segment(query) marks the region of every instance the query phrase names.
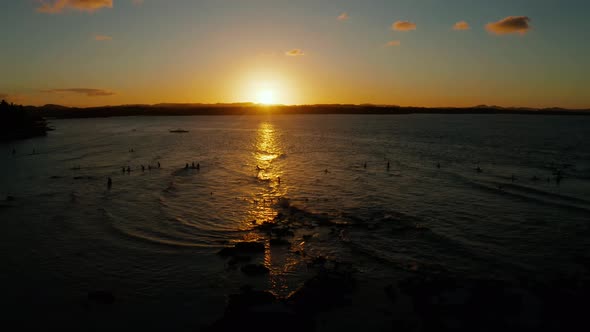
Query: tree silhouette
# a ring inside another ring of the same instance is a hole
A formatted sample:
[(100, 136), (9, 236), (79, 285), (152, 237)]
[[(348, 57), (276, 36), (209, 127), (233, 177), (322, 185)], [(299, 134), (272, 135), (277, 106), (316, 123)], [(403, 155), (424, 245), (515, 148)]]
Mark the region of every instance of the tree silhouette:
[(21, 105), (17, 105), (13, 103), (9, 103), (5, 100), (0, 101), (0, 141), (29, 138), (36, 136), (41, 136), (45, 135), (49, 129), (46, 120), (38, 114), (27, 110)]

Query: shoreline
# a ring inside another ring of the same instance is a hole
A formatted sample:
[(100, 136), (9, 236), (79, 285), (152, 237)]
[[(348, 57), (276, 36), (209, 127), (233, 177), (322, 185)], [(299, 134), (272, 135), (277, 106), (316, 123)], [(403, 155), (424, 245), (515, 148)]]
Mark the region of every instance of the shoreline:
[(237, 115), (241, 116), (248, 115), (332, 115), (393, 115), (426, 114), (473, 115), (479, 114), (486, 115), (548, 115), (571, 116), (590, 116), (590, 110), (572, 110), (556, 108), (539, 109), (533, 108), (510, 108), (488, 107), (460, 108), (432, 108), (385, 106), (330, 105), (289, 106), (225, 105), (195, 105), (185, 106), (179, 105), (153, 106), (143, 105), (91, 107), (87, 108), (67, 107), (56, 105), (47, 105), (42, 107), (26, 106), (28, 110), (44, 117), (61, 119), (68, 118), (95, 118), (133, 116), (214, 116)]

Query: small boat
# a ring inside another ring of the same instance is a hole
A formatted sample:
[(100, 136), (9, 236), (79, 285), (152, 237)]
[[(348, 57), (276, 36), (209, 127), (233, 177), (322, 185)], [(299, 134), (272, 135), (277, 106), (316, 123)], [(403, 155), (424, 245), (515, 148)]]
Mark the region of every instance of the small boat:
[(169, 130), (170, 133), (186, 133), (190, 132), (187, 130), (179, 129), (175, 129), (173, 130)]

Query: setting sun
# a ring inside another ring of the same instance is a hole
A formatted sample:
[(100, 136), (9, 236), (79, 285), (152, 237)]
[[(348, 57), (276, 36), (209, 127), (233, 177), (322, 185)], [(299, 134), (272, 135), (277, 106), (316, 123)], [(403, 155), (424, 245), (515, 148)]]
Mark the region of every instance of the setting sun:
[(258, 91), (256, 98), (256, 102), (260, 104), (264, 104), (266, 105), (275, 103), (275, 95), (273, 91), (268, 89), (266, 90), (262, 90)]

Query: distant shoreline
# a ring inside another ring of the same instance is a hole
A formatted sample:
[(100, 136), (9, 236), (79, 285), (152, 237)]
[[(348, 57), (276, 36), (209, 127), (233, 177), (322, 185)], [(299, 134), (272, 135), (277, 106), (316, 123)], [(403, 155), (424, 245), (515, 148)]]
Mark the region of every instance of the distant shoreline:
[(39, 107), (31, 106), (25, 107), (29, 110), (47, 118), (93, 118), (131, 116), (197, 116), (228, 115), (301, 114), (352, 114), (385, 115), (424, 114), (486, 114), (559, 115), (590, 115), (590, 110), (575, 110), (556, 108), (535, 109), (531, 108), (506, 108), (490, 106), (480, 106), (468, 108), (438, 108), (356, 105), (313, 105), (291, 106), (264, 106), (252, 104), (221, 104), (217, 105), (185, 104), (160, 104), (158, 105), (128, 105), (81, 108), (56, 105), (47, 105)]

